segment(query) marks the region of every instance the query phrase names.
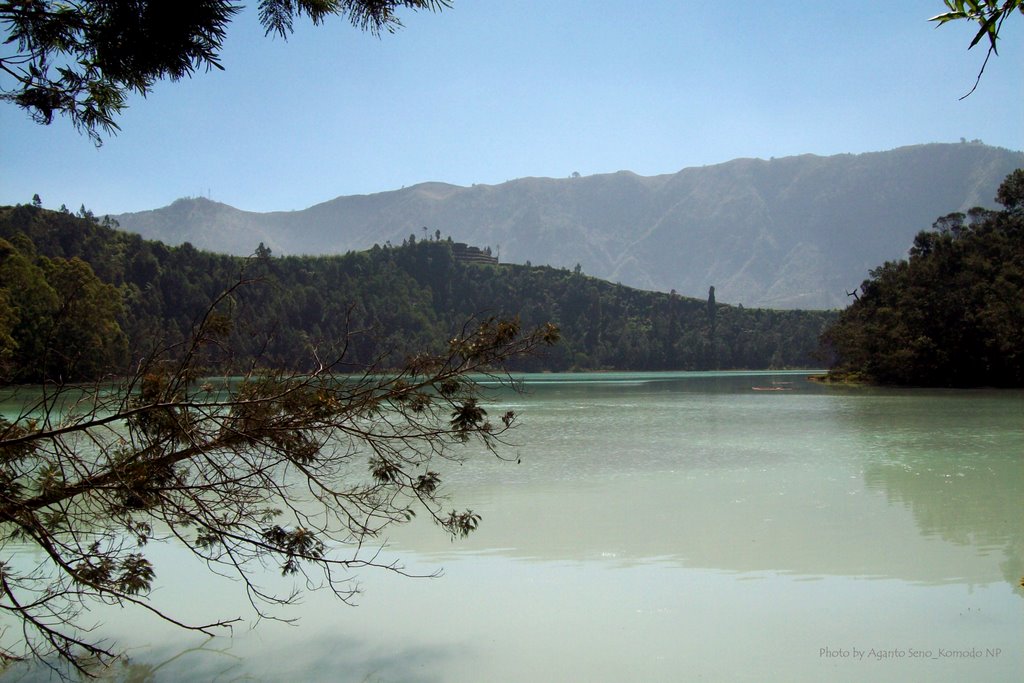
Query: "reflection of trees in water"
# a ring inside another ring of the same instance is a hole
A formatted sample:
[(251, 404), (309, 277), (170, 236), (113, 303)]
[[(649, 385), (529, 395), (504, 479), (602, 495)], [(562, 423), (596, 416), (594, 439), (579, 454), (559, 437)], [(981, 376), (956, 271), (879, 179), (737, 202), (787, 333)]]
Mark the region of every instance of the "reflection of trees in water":
[[(158, 680), (161, 670), (169, 669), (171, 677), (192, 670), (187, 662), (183, 672), (180, 660), (195, 654), (218, 655), (217, 657), (204, 657), (206, 673), (218, 672), (216, 676), (208, 679), (230, 681), (252, 680), (244, 675), (234, 675), (242, 662), (242, 658), (230, 653), (230, 641), (220, 641), (220, 646), (213, 646), (214, 638), (208, 638), (200, 646), (186, 648), (169, 656), (162, 655), (161, 660), (145, 662), (132, 659), (121, 660), (121, 666), (111, 669), (112, 678), (120, 683), (150, 683)], [(177, 667), (177, 674), (172, 673)]]
[(935, 390), (856, 387), (830, 392), (837, 409), (835, 415), (849, 426), (856, 438), (866, 489), (884, 493), (891, 504), (900, 504), (909, 511), (921, 534), (970, 549), (978, 555), (1005, 556), (999, 566), (1001, 575), (1024, 597), (1019, 584), (1024, 571), (1024, 522), (1020, 502), (1024, 484), (1024, 434), (1020, 431), (1024, 392), (1001, 390)]
[[(225, 683), (272, 680), (328, 681), (350, 683), (373, 683), (377, 681), (408, 681), (412, 683), (438, 683), (441, 675), (429, 672), (442, 670), (433, 664), (455, 654), (440, 647), (413, 646), (397, 647), (388, 652), (372, 651), (359, 641), (332, 634), (328, 636), (304, 638), (300, 649), (280, 648), (285, 655), (280, 657), (254, 652), (243, 643), (234, 653), (238, 642), (228, 638), (209, 638), (197, 646), (184, 647), (180, 644), (153, 649), (143, 655), (120, 660), (96, 680), (120, 683), (157, 683), (161, 681), (221, 681)], [(20, 670), (24, 675), (15, 675), (12, 679), (23, 682), (54, 680), (45, 665), (37, 663), (13, 664), (12, 673)]]
[(902, 504), (909, 508), (923, 536), (936, 536), (954, 544), (974, 547), (982, 551), (1001, 549), (1006, 556), (999, 569), (1019, 595), (1024, 595), (1020, 582), (1024, 572), (1024, 525), (1021, 514), (1021, 496), (1024, 491), (1024, 465), (1019, 454), (1004, 452), (993, 454), (968, 453), (962, 455), (940, 454), (906, 454), (885, 462), (867, 462), (863, 473), (868, 489), (883, 491), (891, 502)]
[[(153, 683), (172, 680), (211, 680), (230, 682), (260, 680), (243, 671), (245, 658), (230, 652), (232, 640), (223, 638), (207, 638), (201, 645), (188, 647), (168, 646), (150, 649), (145, 659), (137, 659), (130, 655), (115, 661), (108, 669), (92, 671), (98, 681), (110, 681), (118, 683)], [(11, 664), (9, 668), (0, 670), (4, 673), (9, 673), (11, 678), (22, 683), (62, 680), (49, 666), (59, 666), (59, 662), (48, 659), (41, 661), (24, 661)]]

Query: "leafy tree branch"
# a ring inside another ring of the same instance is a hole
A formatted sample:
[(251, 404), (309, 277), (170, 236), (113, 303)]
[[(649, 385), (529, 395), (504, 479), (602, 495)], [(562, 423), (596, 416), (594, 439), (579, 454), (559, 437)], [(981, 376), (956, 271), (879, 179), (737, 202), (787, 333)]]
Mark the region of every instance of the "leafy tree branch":
[(473, 511), (449, 509), (437, 461), (458, 460), (480, 452), (497, 454), (516, 418), (512, 411), (492, 420), (484, 407), (486, 393), (476, 378), (507, 379), (501, 369), (506, 360), (554, 344), (559, 334), (552, 325), (524, 332), (516, 321), (491, 319), (472, 320), (442, 353), (416, 355), (395, 368), (376, 361), (353, 373), (342, 350), (305, 375), (253, 371), (240, 378), (204, 379), (217, 371), (215, 341), (227, 331), (221, 316), (211, 309), (194, 332), (195, 345), (150, 356), (120, 385), (59, 386), (43, 402), (44, 416), (24, 413), (13, 421), (0, 421), (0, 545), (9, 551), (25, 544), (41, 549), (44, 560), (32, 567), (8, 557), (0, 565), (0, 610), (21, 625), (20, 637), (2, 636), (0, 657), (11, 660), (34, 656), (60, 668), (56, 661), (88, 674), (93, 661), (107, 662), (117, 653), (90, 638), (84, 610), (94, 601), (142, 608), (171, 623), (210, 634), (236, 621), (235, 617), (190, 625), (148, 601), (159, 570), (146, 556), (147, 543), (176, 540), (215, 570), (239, 577), (253, 606), (262, 617), (279, 618), (273, 607), (291, 603), (299, 594), (267, 589), (263, 572), (267, 563), (349, 601), (355, 592), (351, 569), (376, 566), (401, 572), (401, 566), (379, 559), (385, 529), (424, 514), (453, 537), (471, 533), (481, 520)]
[(998, 54), (997, 43), (1004, 21), (1016, 11), (1024, 15), (1024, 0), (943, 0), (948, 10), (929, 19), (940, 26), (952, 21), (965, 21), (978, 24), (979, 29), (967, 49), (972, 48), (984, 39), (989, 40), (986, 55), (973, 86), (961, 99), (968, 97), (977, 89), (991, 55)]
[[(3, 45), (14, 53), (0, 55), (0, 98), (25, 109), (37, 124), (50, 124), (56, 115), (67, 116), (73, 125), (97, 144), (120, 129), (116, 121), (132, 92), (145, 96), (158, 81), (188, 78), (200, 70), (223, 69), (219, 56), (229, 26), (244, 6), (229, 0), (191, 0), (187, 2), (167, 2), (163, 0), (81, 0), (75, 1), (19, 0), (0, 2), (0, 23), (7, 35)], [(448, 0), (259, 0), (258, 17), (266, 32), (286, 38), (292, 33), (295, 19), (305, 17), (318, 25), (332, 17), (343, 17), (361, 30), (377, 35), (400, 28), (399, 8), (439, 11), (450, 6)]]

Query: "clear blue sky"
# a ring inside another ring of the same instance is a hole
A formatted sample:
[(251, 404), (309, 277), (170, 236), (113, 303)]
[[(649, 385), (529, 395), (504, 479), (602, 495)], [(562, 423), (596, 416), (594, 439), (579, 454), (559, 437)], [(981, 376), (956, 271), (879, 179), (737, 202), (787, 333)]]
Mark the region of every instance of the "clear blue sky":
[(47, 208), (88, 206), (98, 214), (158, 208), (182, 196), (203, 195), (253, 212), (300, 209), (338, 196), (386, 191), (426, 181), (493, 184), (524, 176), (562, 177), (628, 170), (650, 176), (737, 158), (876, 151), (925, 142), (954, 142), (963, 137), (1017, 150), (1024, 148), (1024, 17), (1013, 17), (976, 93), (963, 102), (985, 55), (981, 47), (965, 50), (974, 32), (968, 25), (936, 28), (926, 20), (944, 9), (941, 0), (790, 2), (740, 1), (716, 3), (675, 0), (630, 3), (595, 0), (457, 0), (449, 12), (404, 14), (405, 30), (377, 39), (340, 21), (317, 28), (302, 24), (288, 42), (265, 37), (251, 9), (234, 21), (221, 57), (226, 70), (200, 74), (188, 81), (161, 83), (147, 99), (135, 98), (120, 120), (122, 131), (98, 150), (63, 119), (41, 128), (14, 106), (0, 103), (0, 204), (26, 203), (38, 192)]

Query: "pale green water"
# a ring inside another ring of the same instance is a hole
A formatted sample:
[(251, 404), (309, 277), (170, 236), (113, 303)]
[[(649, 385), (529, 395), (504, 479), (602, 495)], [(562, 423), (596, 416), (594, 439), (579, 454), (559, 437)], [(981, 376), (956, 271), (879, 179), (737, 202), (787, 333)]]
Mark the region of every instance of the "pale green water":
[[(529, 377), (526, 396), (503, 394), (493, 410), (516, 409), (525, 423), (515, 434), (522, 465), (487, 459), (456, 467), (447, 476), (456, 504), (483, 513), (482, 526), (469, 540), (453, 543), (430, 527), (413, 525), (394, 532), (389, 550), (415, 572), (445, 571), (439, 579), (408, 579), (376, 572), (363, 573), (360, 607), (348, 608), (319, 593), (285, 616), (302, 619), (295, 628), (268, 622), (205, 643), (130, 613), (104, 613), (104, 630), (135, 655), (135, 667), (119, 672), (124, 680), (493, 681), (909, 681), (1015, 681), (1024, 678), (1024, 591), (1017, 585), (1024, 573), (1024, 392), (888, 390), (826, 387), (805, 382), (802, 374), (682, 374), (550, 375)], [(248, 615), (238, 584), (205, 580), (206, 572), (170, 548), (150, 551), (165, 582), (155, 598), (193, 619)]]

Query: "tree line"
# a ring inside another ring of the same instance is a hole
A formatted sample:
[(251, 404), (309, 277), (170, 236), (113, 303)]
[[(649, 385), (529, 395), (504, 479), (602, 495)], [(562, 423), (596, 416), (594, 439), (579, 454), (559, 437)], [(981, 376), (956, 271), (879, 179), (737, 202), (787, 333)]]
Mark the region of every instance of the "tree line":
[(820, 335), (834, 313), (748, 309), (678, 295), (637, 290), (588, 277), (578, 269), (471, 263), (456, 258), (450, 240), (409, 238), (399, 246), (385, 245), (337, 256), (276, 256), (261, 244), (248, 259), (197, 250), (188, 243), (173, 247), (114, 229), (83, 209), (77, 214), (49, 211), (34, 204), (0, 208), (0, 357), (11, 380), (22, 382), (49, 380), (80, 381), (129, 372), (132, 361), (150, 352), (155, 344), (182, 344), (189, 340), (201, 314), (228, 286), (244, 281), (223, 303), (221, 311), (232, 323), (222, 348), (235, 370), (244, 371), (255, 363), (286, 370), (309, 371), (309, 349), (325, 349), (345, 339), (347, 359), (356, 367), (372, 364), (399, 365), (412, 352), (440, 350), (470, 319), (482, 317), (517, 318), (526, 329), (552, 322), (561, 329), (562, 341), (542, 356), (514, 360), (514, 369), (525, 371), (610, 370), (688, 370), (807, 367), (821, 363), (814, 357)]

